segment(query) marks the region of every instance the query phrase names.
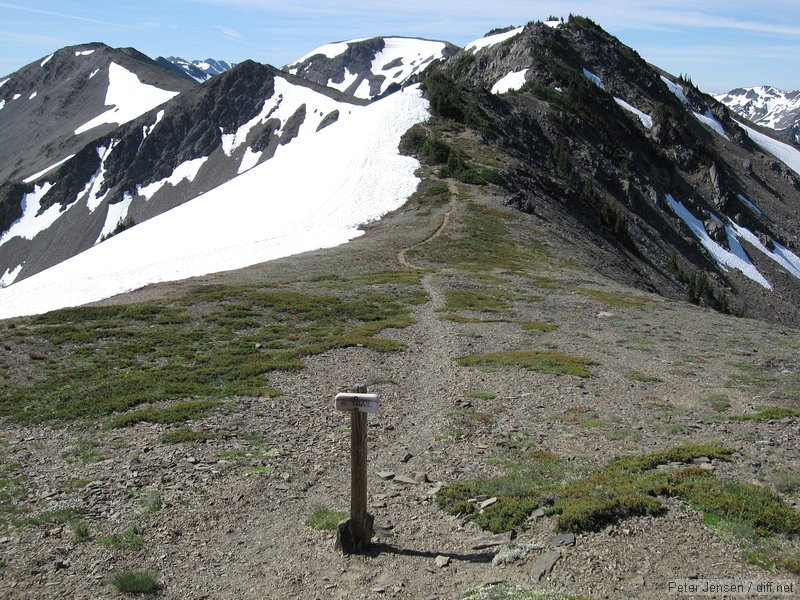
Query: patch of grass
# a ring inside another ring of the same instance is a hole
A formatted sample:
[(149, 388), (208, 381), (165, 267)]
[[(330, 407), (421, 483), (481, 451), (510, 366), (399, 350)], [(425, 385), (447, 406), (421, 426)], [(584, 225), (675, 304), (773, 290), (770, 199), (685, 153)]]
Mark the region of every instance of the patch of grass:
[(48, 511), (43, 512), (36, 516), (27, 518), (21, 521), (21, 525), (35, 527), (57, 525), (67, 525), (78, 520), (79, 516), (79, 512), (73, 509), (60, 509), (56, 510)]
[(703, 400), (707, 403), (717, 412), (724, 412), (728, 410), (731, 406), (729, 398), (726, 394), (716, 394), (707, 397)]
[(63, 452), (61, 456), (68, 462), (73, 462), (78, 459), (85, 464), (90, 464), (103, 460), (107, 457), (100, 448), (100, 442), (95, 439), (78, 439), (75, 443), (73, 447)]
[(261, 445), (257, 443), (250, 447), (242, 448), (225, 452), (220, 455), (220, 459), (234, 462), (242, 466), (246, 466), (248, 472), (263, 474), (273, 473), (274, 467), (270, 462), (280, 456), (280, 451), (276, 449)]
[(776, 469), (769, 472), (763, 477), (763, 481), (778, 492), (784, 494), (790, 494), (796, 496), (800, 494), (800, 473), (791, 469)]
[(534, 321), (527, 321), (519, 323), (524, 331), (536, 331), (546, 333), (552, 332), (558, 329), (558, 326), (554, 324)]
[(346, 512), (320, 506), (316, 508), (312, 514), (308, 518), (305, 523), (309, 527), (319, 530), (328, 531), (335, 531), (339, 522), (345, 519), (350, 515)]
[(600, 426), (604, 423), (599, 417), (597, 412), (589, 407), (583, 406), (577, 406), (566, 410), (561, 417), (562, 422), (583, 426), (582, 427), (592, 428)]
[(447, 311), (470, 311), (509, 314), (513, 311), (512, 294), (502, 289), (475, 288), (477, 289), (445, 289), (446, 304), (442, 310)]
[[(657, 515), (664, 511), (659, 496), (675, 497), (685, 501), (697, 510), (752, 529), (759, 537), (790, 536), (800, 534), (800, 515), (773, 492), (762, 486), (717, 478), (707, 471), (693, 467), (658, 470), (659, 466), (674, 463), (686, 464), (700, 457), (729, 461), (733, 449), (707, 444), (689, 444), (654, 453), (619, 457), (588, 474), (568, 480), (558, 458), (548, 454), (528, 456), (533, 466), (517, 465), (507, 476), (449, 484), (439, 491), (436, 498), (443, 510), (453, 514), (465, 514), (496, 533), (522, 526), (530, 513), (537, 507), (545, 507), (550, 514), (556, 515), (557, 530), (562, 531), (597, 531), (613, 523), (638, 515)], [(482, 494), (496, 496), (501, 501), (481, 512), (468, 500)]]
[(628, 370), (625, 375), (628, 380), (644, 383), (650, 383), (663, 382), (660, 378), (646, 374), (636, 370)]
[(122, 532), (108, 535), (97, 538), (97, 542), (108, 548), (116, 550), (130, 550), (135, 551), (141, 548), (143, 540), (137, 528), (131, 527)]
[(475, 202), (468, 202), (464, 218), (464, 231), (443, 234), (423, 245), (413, 249), (409, 253), (415, 260), (477, 272), (488, 272), (494, 269), (503, 269), (513, 271), (524, 271), (533, 265), (549, 259), (550, 255), (542, 244), (535, 241), (531, 235), (522, 236), (520, 231), (520, 240), (513, 234), (507, 223), (518, 218), (511, 213), (484, 206)]
[(794, 540), (755, 537), (739, 543), (743, 548), (744, 558), (748, 562), (770, 572), (785, 570), (795, 574), (800, 574), (800, 543)]
[(493, 318), (485, 319), (455, 314), (449, 314), (442, 317), (444, 319), (453, 322), (463, 324), (492, 323), (498, 323), (511, 322), (507, 319), (499, 318)]
[(130, 594), (148, 594), (155, 593), (158, 589), (156, 577), (151, 571), (124, 571), (117, 574), (112, 578), (111, 583), (119, 592)]
[(162, 443), (176, 444), (183, 443), (203, 443), (218, 439), (227, 439), (233, 437), (233, 433), (229, 431), (200, 431), (189, 428), (181, 428), (162, 435), (159, 439)]
[(104, 417), (140, 406), (170, 400), (212, 401), (235, 396), (274, 396), (281, 393), (265, 384), (270, 371), (302, 369), (304, 357), (334, 348), (360, 345), (382, 351), (401, 351), (404, 345), (377, 337), (383, 330), (411, 325), (410, 307), (426, 299), (417, 275), (407, 270), (389, 270), (359, 275), (337, 295), (311, 294), (283, 289), (211, 285), (196, 287), (174, 301), (114, 306), (67, 308), (31, 318), (18, 330), (28, 349), (52, 357), (53, 361), (38, 361), (30, 378), (0, 386), (0, 415), (23, 423)]
[(20, 475), (16, 475), (16, 466), (6, 462), (0, 468), (0, 498), (0, 524), (4, 524), (13, 518), (25, 511), (21, 504), (27, 496), (22, 485), (24, 478)]
[(469, 591), (464, 595), (464, 600), (589, 600), (588, 598), (576, 596), (563, 592), (551, 590), (537, 589), (527, 589), (521, 586), (502, 583), (497, 584), (487, 584)]
[(91, 536), (90, 528), (85, 522), (78, 520), (69, 521), (69, 525), (75, 537), (76, 541), (80, 543), (85, 542), (89, 540)]
[(164, 505), (161, 493), (156, 489), (147, 489), (142, 491), (139, 498), (139, 502), (142, 508), (142, 514), (147, 515), (157, 512), (162, 509)]
[(773, 420), (778, 420), (786, 418), (793, 418), (800, 417), (800, 410), (786, 407), (768, 407), (760, 409), (757, 413), (746, 415), (740, 415), (729, 417), (735, 421), (754, 421), (765, 422)]
[(533, 371), (565, 375), (571, 375), (586, 378), (594, 376), (587, 367), (599, 364), (595, 361), (587, 358), (572, 356), (553, 351), (502, 351), (476, 355), (470, 355), (459, 357), (456, 361), (462, 366), (476, 366), (490, 369), (509, 368), (518, 367)]
[(598, 302), (612, 307), (621, 308), (633, 308), (642, 307), (651, 302), (650, 298), (640, 295), (618, 292), (613, 292), (583, 287), (585, 288), (579, 288), (579, 292)]
[(758, 364), (754, 364), (738, 362), (731, 364), (740, 371), (731, 377), (729, 384), (732, 387), (748, 388), (758, 393), (768, 394), (771, 398), (778, 398), (795, 399), (800, 398), (800, 369), (796, 363), (773, 358)]
[(223, 402), (211, 400), (195, 400), (191, 401), (178, 402), (162, 408), (150, 407), (122, 414), (112, 418), (107, 425), (111, 429), (126, 427), (142, 422), (166, 424), (173, 424), (203, 418), (212, 410), (221, 406)]
[(494, 392), (482, 390), (474, 390), (467, 392), (466, 396), (469, 398), (484, 400), (492, 400), (496, 398), (496, 394)]

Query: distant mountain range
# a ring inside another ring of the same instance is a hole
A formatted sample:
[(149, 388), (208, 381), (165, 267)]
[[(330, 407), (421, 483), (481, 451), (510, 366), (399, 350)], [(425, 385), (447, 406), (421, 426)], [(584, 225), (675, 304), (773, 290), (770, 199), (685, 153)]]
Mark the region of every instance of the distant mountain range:
[(170, 69), (199, 83), (204, 82), (216, 75), (223, 73), (231, 69), (235, 65), (209, 58), (205, 60), (195, 60), (191, 61), (178, 57), (159, 57), (155, 60), (160, 64)]
[(773, 129), (783, 137), (796, 143), (800, 142), (800, 91), (788, 92), (769, 86), (738, 88), (725, 94), (721, 94), (714, 96), (720, 101), (740, 115), (759, 125)]
[(565, 243), (585, 248), (583, 266), (645, 289), (739, 314), (787, 322), (800, 321), (800, 153), (796, 147), (750, 123), (690, 83), (645, 63), (638, 54), (588, 19), (573, 16), (567, 21), (540, 22), (494, 31), (462, 49), (446, 42), (398, 37), (380, 37), (332, 43), (314, 50), (282, 69), (247, 61), (232, 66), (207, 59), (208, 68), (176, 58), (152, 60), (137, 51), (90, 44), (65, 48), (0, 80), (0, 287), (0, 318), (86, 302), (155, 282), (227, 269), (343, 242), (360, 234), (358, 226), (401, 206), (418, 186), (421, 163), (431, 178), (455, 180), (466, 186), (493, 186), (515, 207), (534, 216)]

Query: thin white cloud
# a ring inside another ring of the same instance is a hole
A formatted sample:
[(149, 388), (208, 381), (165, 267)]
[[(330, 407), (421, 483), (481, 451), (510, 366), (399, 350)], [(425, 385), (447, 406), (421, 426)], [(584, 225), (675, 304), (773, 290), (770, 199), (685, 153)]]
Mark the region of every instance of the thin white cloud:
[(66, 40), (58, 37), (12, 31), (0, 30), (0, 41), (18, 44), (24, 44), (43, 45), (55, 47), (65, 46), (71, 44)]
[(244, 36), (237, 30), (222, 26), (214, 26), (227, 40), (239, 43), (244, 42), (245, 40)]
[(2, 2), (0, 2), (0, 8), (5, 9), (44, 15), (96, 24), (110, 26), (118, 27), (135, 28), (131, 25), (118, 23), (114, 23), (97, 19), (78, 15), (38, 9), (25, 6)]

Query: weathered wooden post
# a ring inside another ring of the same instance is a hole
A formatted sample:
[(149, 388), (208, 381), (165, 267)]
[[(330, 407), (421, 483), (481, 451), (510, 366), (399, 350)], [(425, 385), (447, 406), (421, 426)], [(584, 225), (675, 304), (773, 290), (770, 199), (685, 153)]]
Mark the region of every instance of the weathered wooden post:
[(347, 554), (368, 550), (372, 536), (373, 516), (367, 513), (367, 412), (377, 412), (379, 405), (379, 398), (377, 394), (368, 394), (366, 386), (359, 386), (354, 393), (340, 393), (335, 396), (335, 405), (337, 410), (351, 413), (351, 494), (350, 519), (340, 522), (337, 531), (336, 548)]

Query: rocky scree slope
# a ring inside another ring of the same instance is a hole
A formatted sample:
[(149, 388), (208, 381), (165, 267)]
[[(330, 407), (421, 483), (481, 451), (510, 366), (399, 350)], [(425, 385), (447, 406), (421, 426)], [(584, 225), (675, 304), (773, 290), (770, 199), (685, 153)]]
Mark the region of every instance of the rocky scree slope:
[[(496, 168), (490, 179), (504, 188), (510, 204), (536, 215), (561, 232), (564, 243), (582, 245), (585, 266), (641, 288), (739, 314), (792, 323), (800, 319), (799, 218), (800, 181), (797, 172), (753, 142), (724, 105), (685, 82), (659, 71), (588, 19), (572, 16), (567, 23), (531, 23), (497, 43), (479, 44), (454, 55), (428, 72), (424, 85), (438, 119), (415, 137), (415, 152), (430, 163), (440, 163), (444, 172), (473, 181), (460, 138), (474, 137), (472, 158), (488, 152)], [(502, 81), (517, 76), (518, 84), (502, 94), (489, 91)]]

